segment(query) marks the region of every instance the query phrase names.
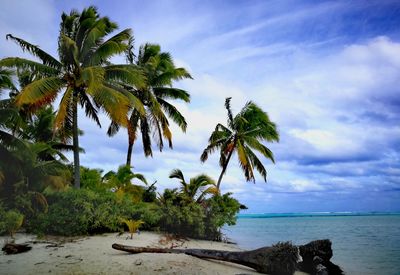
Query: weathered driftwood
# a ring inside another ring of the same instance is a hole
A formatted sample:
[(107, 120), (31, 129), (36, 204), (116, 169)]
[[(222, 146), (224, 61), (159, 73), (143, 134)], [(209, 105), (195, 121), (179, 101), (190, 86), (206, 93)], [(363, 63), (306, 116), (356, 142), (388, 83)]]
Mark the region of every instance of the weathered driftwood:
[(2, 251), (3, 251), (7, 254), (16, 254), (25, 252), (31, 250), (31, 246), (30, 246), (27, 244), (19, 244), (11, 243), (7, 243), (3, 246)]
[(333, 254), (331, 246), (332, 244), (330, 240), (327, 239), (323, 240), (318, 240), (310, 242), (304, 245), (300, 245), (299, 248), (300, 254), (302, 258), (302, 262), (299, 263), (298, 268), (300, 270), (312, 274), (323, 275), (327, 274), (332, 275), (340, 275), (344, 274), (340, 267), (331, 262), (330, 259), (332, 258)]
[(241, 252), (224, 251), (201, 249), (177, 249), (157, 248), (139, 247), (127, 246), (119, 244), (114, 244), (111, 246), (115, 249), (133, 253), (180, 253), (202, 258), (214, 259), (236, 263), (253, 268), (258, 272), (272, 274), (293, 274), (296, 269), (312, 274), (321, 275), (341, 275), (343, 272), (340, 267), (330, 262), (333, 254), (330, 240), (317, 240), (298, 247), (294, 246), (290, 243), (279, 243), (271, 247), (265, 247), (254, 250)]
[(111, 246), (115, 249), (133, 253), (177, 253), (189, 255), (201, 258), (213, 259), (231, 262), (250, 267), (261, 273), (276, 274), (286, 275), (287, 274), (293, 274), (296, 269), (297, 262), (299, 258), (298, 248), (287, 241), (286, 243), (279, 243), (271, 247), (265, 247), (254, 250), (241, 252), (223, 251), (203, 249), (171, 249), (159, 248), (137, 247), (129, 246), (118, 244), (114, 244)]

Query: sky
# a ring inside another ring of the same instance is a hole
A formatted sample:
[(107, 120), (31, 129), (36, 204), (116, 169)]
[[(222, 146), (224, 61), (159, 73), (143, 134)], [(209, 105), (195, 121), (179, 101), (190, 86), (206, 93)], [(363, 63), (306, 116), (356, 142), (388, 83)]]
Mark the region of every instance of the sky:
[[(189, 70), (194, 79), (177, 82), (174, 86), (187, 90), (191, 96), (191, 103), (173, 102), (188, 120), (188, 128), (185, 134), (173, 125), (173, 150), (166, 148), (161, 152), (154, 150), (153, 158), (145, 158), (139, 141), (135, 144), (132, 162), (135, 172), (143, 173), (150, 182), (157, 181), (158, 190), (179, 187), (178, 181), (167, 178), (172, 169), (180, 168), (187, 179), (205, 172), (216, 180), (219, 175), (218, 154), (213, 154), (205, 164), (200, 163), (201, 151), (207, 146), (208, 138), (217, 123), (226, 123), (225, 97), (232, 97), (233, 112), (237, 113), (249, 99), (259, 105), (278, 126), (281, 142), (265, 144), (275, 153), (276, 165), (263, 158), (268, 174), (266, 182), (257, 174), (255, 183), (246, 182), (235, 155), (229, 165), (221, 185), (222, 192), (233, 192), (233, 196), (248, 207), (247, 213), (351, 211), (400, 211), (400, 2), (387, 0), (369, 1), (256, 1), (191, 1), (166, 0), (142, 1), (86, 1), (24, 0), (16, 1), (2, 0), (0, 12), (0, 58), (11, 56), (27, 56), (13, 43), (4, 39), (7, 33), (23, 38), (56, 56), (58, 30), (61, 13), (96, 5), (100, 13), (118, 23), (120, 29), (133, 28), (136, 49), (145, 42), (160, 44), (163, 51), (171, 52), (176, 64)], [(84, 132), (79, 142), (87, 153), (81, 155), (81, 164), (88, 167), (114, 170), (126, 161), (127, 135), (123, 129), (113, 138), (107, 137), (108, 118), (102, 114), (102, 129), (81, 112), (78, 125)], [(124, 62), (123, 57), (116, 57), (114, 62)]]

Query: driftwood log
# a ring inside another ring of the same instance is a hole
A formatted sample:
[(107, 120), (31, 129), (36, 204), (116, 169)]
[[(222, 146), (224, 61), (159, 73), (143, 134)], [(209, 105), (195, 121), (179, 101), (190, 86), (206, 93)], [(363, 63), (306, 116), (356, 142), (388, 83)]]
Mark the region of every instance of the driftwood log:
[(343, 273), (340, 267), (330, 262), (332, 255), (331, 243), (330, 240), (318, 240), (298, 247), (293, 245), (289, 242), (279, 243), (270, 247), (264, 247), (254, 250), (238, 252), (202, 249), (175, 249), (159, 248), (137, 247), (118, 244), (113, 244), (112, 248), (136, 254), (139, 253), (174, 253), (190, 255), (200, 258), (212, 259), (231, 262), (250, 267), (261, 273), (286, 275), (287, 274), (294, 274), (296, 269), (312, 274), (321, 275), (341, 275)]
[(27, 244), (19, 244), (11, 243), (7, 243), (3, 246), (2, 251), (3, 251), (7, 254), (16, 254), (25, 252), (31, 250), (32, 247)]
[(286, 275), (289, 274), (293, 274), (296, 269), (297, 262), (299, 258), (298, 252), (298, 248), (287, 241), (286, 243), (279, 243), (271, 247), (265, 247), (254, 250), (241, 252), (223, 251), (203, 249), (170, 249), (158, 248), (136, 247), (117, 244), (113, 244), (112, 248), (136, 254), (137, 253), (174, 253), (190, 255), (200, 258), (212, 259), (226, 261), (235, 263), (250, 267), (261, 273)]
[(333, 252), (331, 246), (332, 244), (330, 240), (327, 239), (323, 240), (316, 240), (304, 245), (300, 245), (299, 248), (300, 254), (302, 258), (302, 262), (299, 262), (298, 269), (305, 272), (312, 274), (321, 275), (340, 275), (344, 274), (341, 268), (330, 261), (333, 255)]

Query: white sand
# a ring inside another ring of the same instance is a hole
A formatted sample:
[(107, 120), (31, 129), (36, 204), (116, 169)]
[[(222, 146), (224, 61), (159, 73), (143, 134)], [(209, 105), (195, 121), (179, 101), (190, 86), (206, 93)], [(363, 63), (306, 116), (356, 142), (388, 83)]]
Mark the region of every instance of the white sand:
[[(139, 235), (134, 234), (133, 239), (127, 239), (128, 234), (119, 235), (114, 233), (74, 239), (62, 238), (46, 238), (46, 240), (37, 240), (34, 235), (16, 234), (16, 243), (33, 242), (37, 241), (37, 243), (31, 243), (33, 249), (28, 252), (14, 255), (3, 255), (0, 251), (0, 274), (225, 274), (259, 274), (250, 268), (220, 261), (205, 260), (182, 254), (152, 254), (148, 253), (132, 254), (112, 249), (112, 244), (117, 243), (134, 246), (165, 247), (177, 246), (181, 248), (199, 248), (237, 251), (241, 250), (236, 246), (231, 244), (196, 240), (172, 241), (166, 241), (163, 235), (150, 232), (143, 232)], [(0, 246), (6, 241), (7, 237), (0, 237)]]

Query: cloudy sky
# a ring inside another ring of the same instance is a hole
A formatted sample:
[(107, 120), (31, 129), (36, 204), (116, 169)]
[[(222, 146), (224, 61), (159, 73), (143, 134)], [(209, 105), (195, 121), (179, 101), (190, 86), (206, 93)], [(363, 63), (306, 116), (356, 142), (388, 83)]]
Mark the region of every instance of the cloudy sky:
[[(180, 168), (188, 178), (204, 172), (217, 179), (220, 172), (217, 153), (204, 164), (200, 164), (199, 157), (216, 122), (226, 123), (225, 98), (232, 97), (233, 112), (238, 112), (249, 99), (261, 106), (278, 125), (281, 138), (278, 144), (268, 144), (275, 154), (276, 165), (263, 161), (268, 171), (267, 184), (258, 176), (255, 184), (246, 182), (236, 159), (232, 159), (222, 183), (222, 192), (231, 192), (254, 213), (275, 212), (332, 211), (400, 211), (400, 2), (387, 0), (355, 1), (179, 1), (168, 0), (142, 1), (16, 1), (2, 0), (0, 12), (0, 57), (23, 55), (18, 47), (4, 38), (7, 33), (21, 37), (56, 55), (57, 37), (61, 12), (96, 5), (101, 15), (108, 16), (122, 28), (133, 28), (136, 46), (146, 42), (158, 43), (173, 56), (177, 65), (186, 67), (195, 78), (175, 84), (190, 92), (192, 99), (190, 105), (175, 102), (187, 119), (189, 126), (185, 135), (174, 126), (174, 149), (155, 153), (153, 158), (144, 159), (140, 141), (136, 144), (133, 159), (134, 170), (145, 174), (149, 181), (157, 180), (158, 190), (179, 185), (176, 181), (167, 178), (172, 168)], [(117, 168), (126, 158), (127, 138), (125, 130), (112, 138), (106, 137), (107, 119), (103, 117), (102, 129), (82, 115), (80, 119), (80, 128), (86, 133), (80, 139), (87, 153), (81, 156), (81, 163), (86, 166), (108, 170)]]

